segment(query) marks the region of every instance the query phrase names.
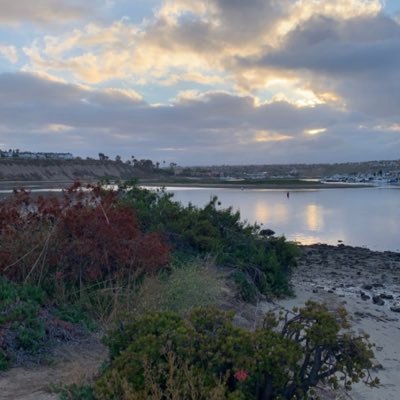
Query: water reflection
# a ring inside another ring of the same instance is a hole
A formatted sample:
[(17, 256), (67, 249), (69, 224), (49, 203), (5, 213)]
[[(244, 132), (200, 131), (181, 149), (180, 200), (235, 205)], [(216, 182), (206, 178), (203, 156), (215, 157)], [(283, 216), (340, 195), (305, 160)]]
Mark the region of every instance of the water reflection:
[(288, 206), (284, 204), (280, 203), (282, 204), (277, 204), (274, 208), (274, 212), (275, 218), (285, 224), (288, 222), (289, 218), (289, 213)]
[(221, 189), (185, 190), (181, 188), (178, 192), (174, 189), (176, 199), (186, 204), (190, 201), (195, 205), (204, 206), (212, 195), (217, 195), (222, 202), (223, 207), (233, 206), (233, 210), (240, 209), (242, 219), (252, 223), (256, 222), (275, 231), (279, 235), (284, 235), (289, 239), (309, 244), (317, 242), (335, 244), (340, 240), (349, 245), (364, 246), (377, 250), (389, 250), (400, 251), (400, 190), (368, 188), (362, 189), (333, 189), (306, 191), (291, 191), (290, 199), (286, 199), (286, 191), (276, 190), (249, 190)]
[(308, 228), (309, 230), (314, 232), (318, 231), (324, 227), (323, 215), (321, 207), (315, 204), (309, 204), (306, 208), (306, 217)]
[(268, 221), (270, 218), (270, 212), (266, 203), (261, 201), (257, 201), (256, 205), (255, 203), (254, 214), (255, 218), (253, 219), (256, 221)]

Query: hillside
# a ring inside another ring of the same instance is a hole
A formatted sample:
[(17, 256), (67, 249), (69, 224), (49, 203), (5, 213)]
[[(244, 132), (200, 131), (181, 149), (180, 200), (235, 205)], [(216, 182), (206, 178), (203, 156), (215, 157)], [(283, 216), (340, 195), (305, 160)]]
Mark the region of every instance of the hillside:
[(0, 182), (15, 181), (25, 181), (68, 182), (76, 180), (86, 181), (90, 181), (108, 178), (111, 179), (127, 179), (147, 177), (150, 174), (130, 165), (113, 161), (83, 160), (0, 160)]
[(400, 160), (382, 160), (378, 161), (354, 162), (345, 163), (325, 164), (281, 164), (247, 165), (230, 165), (202, 166), (187, 168), (183, 169), (183, 174), (187, 176), (219, 176), (222, 174), (226, 176), (243, 176), (247, 174), (260, 174), (264, 173), (269, 177), (285, 177), (308, 178), (322, 178), (332, 176), (337, 174), (341, 175), (374, 174), (381, 175), (387, 173), (394, 173), (400, 176)]

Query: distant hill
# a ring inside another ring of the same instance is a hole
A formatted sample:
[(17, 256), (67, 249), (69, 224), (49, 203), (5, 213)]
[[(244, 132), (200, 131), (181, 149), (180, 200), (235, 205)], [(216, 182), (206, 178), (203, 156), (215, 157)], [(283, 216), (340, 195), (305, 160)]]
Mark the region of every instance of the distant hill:
[(381, 175), (388, 172), (397, 172), (400, 176), (400, 160), (382, 160), (378, 161), (356, 162), (328, 164), (278, 164), (250, 165), (224, 165), (191, 167), (183, 169), (183, 175), (195, 177), (198, 176), (216, 176), (222, 174), (226, 176), (242, 176), (245, 174), (259, 174), (263, 173), (267, 176), (305, 178), (319, 178), (328, 177), (337, 174), (343, 174), (354, 175), (367, 173)]
[(0, 182), (13, 181), (71, 182), (76, 180), (87, 181), (96, 181), (107, 178), (110, 179), (120, 179), (149, 178), (158, 175), (151, 171), (145, 171), (127, 164), (120, 162), (111, 161), (85, 160), (36, 160), (0, 159)]

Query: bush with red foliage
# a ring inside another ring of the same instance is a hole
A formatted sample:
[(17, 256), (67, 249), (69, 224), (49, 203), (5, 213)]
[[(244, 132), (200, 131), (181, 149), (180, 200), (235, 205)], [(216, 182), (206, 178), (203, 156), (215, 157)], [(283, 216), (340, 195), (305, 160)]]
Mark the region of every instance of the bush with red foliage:
[(51, 196), (34, 198), (30, 193), (23, 190), (15, 191), (11, 197), (0, 203), (0, 273), (16, 281), (27, 281), (38, 283), (49, 278), (63, 281), (70, 284), (86, 283), (135, 277), (145, 274), (152, 274), (168, 262), (170, 252), (167, 245), (159, 233), (141, 233), (134, 208), (118, 204), (116, 192), (103, 190), (100, 186), (89, 185), (84, 187), (79, 183), (75, 183), (60, 196)]

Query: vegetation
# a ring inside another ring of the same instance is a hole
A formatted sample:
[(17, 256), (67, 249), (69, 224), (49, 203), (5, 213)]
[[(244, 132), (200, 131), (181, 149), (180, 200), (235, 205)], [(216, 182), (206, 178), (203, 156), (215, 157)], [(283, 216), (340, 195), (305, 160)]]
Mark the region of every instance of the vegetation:
[(211, 260), (203, 260), (175, 260), (171, 265), (171, 270), (166, 273), (160, 274), (156, 276), (147, 276), (144, 280), (139, 289), (133, 312), (137, 315), (141, 315), (147, 312), (168, 311), (173, 311), (182, 314), (193, 308), (201, 306), (215, 305), (221, 296), (221, 284), (216, 269)]
[(104, 191), (98, 186), (86, 186), (87, 192), (83, 191), (81, 184), (76, 184), (63, 193), (63, 198), (53, 197), (40, 197), (36, 199), (24, 190), (16, 191), (13, 197), (0, 204), (0, 273), (14, 281), (41, 285), (62, 291), (109, 280), (125, 279), (130, 280), (135, 279), (146, 273), (155, 273), (158, 268), (167, 264), (169, 257), (169, 248), (160, 235), (154, 232), (144, 233), (140, 230), (134, 209), (119, 204), (116, 192)]
[(38, 353), (60, 335), (67, 340), (80, 332), (79, 328), (93, 329), (94, 325), (88, 313), (102, 322), (100, 316), (106, 318), (112, 310), (111, 304), (115, 301), (115, 289), (121, 285), (132, 286), (145, 275), (151, 275), (168, 263), (170, 255), (169, 247), (159, 233), (144, 233), (140, 231), (134, 210), (118, 204), (116, 193), (102, 191), (99, 186), (82, 188), (79, 183), (64, 192), (63, 197), (33, 198), (27, 191), (16, 191), (13, 196), (0, 204), (0, 345), (1, 351), (0, 364), (4, 370), (11, 360), (26, 359), (25, 355)]
[(323, 306), (313, 303), (309, 303), (291, 319), (287, 315), (277, 319), (273, 314), (268, 314), (262, 327), (253, 332), (237, 328), (232, 323), (233, 315), (211, 308), (194, 309), (186, 320), (171, 312), (146, 315), (130, 321), (109, 334), (105, 340), (109, 347), (112, 360), (110, 366), (97, 381), (94, 386), (95, 398), (100, 400), (121, 399), (255, 399), (261, 400), (307, 398), (311, 388), (322, 381), (336, 388), (341, 378), (346, 388), (361, 379), (370, 384), (376, 383), (363, 371), (370, 366), (371, 350), (364, 337), (354, 337), (346, 332), (347, 324), (345, 311), (339, 309), (334, 316)]
[(259, 226), (241, 222), (239, 213), (229, 208), (223, 210), (215, 197), (205, 207), (183, 206), (164, 190), (152, 191), (139, 188), (134, 182), (113, 191), (97, 186), (74, 184), (60, 196), (35, 197), (23, 190), (15, 191), (14, 195), (0, 203), (0, 369), (5, 369), (14, 363), (33, 359), (44, 352), (56, 340), (70, 340), (101, 325), (109, 330), (104, 340), (110, 351), (110, 360), (93, 384), (67, 386), (61, 389), (60, 398), (75, 400), (153, 399), (161, 400), (202, 399), (257, 400), (306, 398), (320, 381), (337, 387), (342, 376), (345, 388), (359, 380), (374, 384), (368, 373), (372, 352), (366, 338), (353, 336), (349, 331), (344, 309), (331, 314), (324, 306), (311, 303), (291, 316), (268, 314), (262, 327), (250, 332), (233, 325), (233, 314), (217, 310), (221, 289), (219, 271), (236, 283), (239, 298), (253, 302), (261, 296), (278, 296), (290, 293), (289, 275), (296, 263), (297, 247), (282, 238), (262, 235)]
[(0, 278), (0, 370), (6, 369), (13, 363), (19, 364), (36, 359), (42, 355), (48, 346), (58, 340), (78, 338), (95, 327), (94, 323), (87, 313), (76, 305), (64, 304), (60, 307), (53, 303), (42, 288), (28, 284), (22, 285), (12, 282), (4, 278)]
[(151, 232), (157, 231), (162, 232), (167, 236), (173, 248), (186, 254), (199, 255), (211, 254), (215, 257), (217, 265), (231, 267), (235, 272), (235, 278), (240, 287), (240, 291), (243, 299), (254, 302), (259, 292), (265, 295), (272, 294), (288, 294), (290, 290), (288, 280), (291, 268), (295, 266), (298, 253), (296, 246), (287, 242), (283, 237), (279, 238), (271, 237), (267, 238), (259, 236), (259, 225), (250, 225), (241, 221), (239, 212), (233, 212), (232, 208), (219, 209), (218, 199), (214, 197), (205, 207), (199, 208), (192, 205), (185, 207), (178, 202), (174, 201), (172, 195), (162, 190), (156, 192), (139, 188), (135, 185), (131, 186), (127, 185), (121, 192), (121, 203), (133, 207), (136, 211), (143, 230)]

